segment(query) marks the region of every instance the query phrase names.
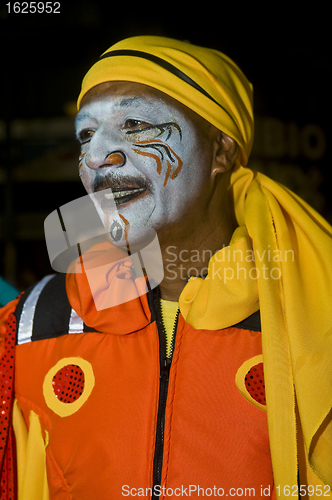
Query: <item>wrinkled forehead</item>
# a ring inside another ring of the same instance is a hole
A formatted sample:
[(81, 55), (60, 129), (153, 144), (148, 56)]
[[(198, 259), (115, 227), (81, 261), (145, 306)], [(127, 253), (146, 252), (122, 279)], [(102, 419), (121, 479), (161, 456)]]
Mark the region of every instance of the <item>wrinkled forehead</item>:
[(89, 103), (104, 99), (111, 99), (120, 101), (122, 107), (138, 107), (143, 104), (149, 102), (154, 105), (162, 104), (171, 105), (184, 111), (191, 111), (187, 107), (164, 93), (152, 87), (150, 87), (144, 84), (123, 81), (119, 82), (115, 81), (110, 81), (99, 84), (89, 90), (80, 103), (80, 109)]
[(148, 87), (147, 85), (130, 82), (120, 81), (111, 81), (107, 82), (101, 83), (91, 88), (85, 95), (82, 100), (80, 104), (80, 109), (86, 104), (104, 97), (116, 97), (120, 96), (133, 95), (138, 97), (151, 96), (155, 97), (157, 94), (161, 94), (164, 98), (168, 97), (164, 94), (157, 91), (151, 87)]
[[(180, 115), (183, 120), (188, 120), (201, 127), (211, 127), (211, 124), (192, 110), (175, 99), (156, 89), (140, 83), (121, 81), (111, 81), (102, 83), (92, 88), (86, 93), (81, 102), (77, 117), (77, 121), (87, 110), (106, 102), (111, 103), (114, 109), (144, 109), (156, 115), (164, 111), (172, 114)], [(99, 106), (100, 112), (104, 109)]]

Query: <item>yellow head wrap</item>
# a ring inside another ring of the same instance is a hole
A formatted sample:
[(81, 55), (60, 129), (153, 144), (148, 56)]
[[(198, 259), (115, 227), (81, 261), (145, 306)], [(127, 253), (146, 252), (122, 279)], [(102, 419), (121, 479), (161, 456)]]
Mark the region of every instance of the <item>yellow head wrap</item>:
[[(107, 81), (132, 81), (153, 87), (178, 100), (234, 139), (240, 147), (240, 160), (233, 172), (230, 186), (239, 226), (234, 234), (229, 248), (245, 250), (251, 248), (259, 257), (253, 265), (259, 273), (256, 282), (234, 279), (226, 284), (221, 280), (192, 278), (185, 287), (180, 298), (181, 313), (196, 328), (218, 329), (232, 325), (260, 308), (262, 321), (262, 335), (268, 419), (271, 451), (277, 497), (287, 498), (296, 488), (299, 456), (298, 441), (301, 424), (307, 458), (312, 468), (307, 471), (307, 484), (312, 484), (312, 469), (326, 483), (332, 485), (332, 305), (332, 227), (293, 193), (259, 173), (243, 168), (247, 162), (253, 139), (252, 87), (238, 67), (227, 57), (220, 52), (161, 37), (134, 37), (118, 43), (106, 51), (85, 76), (78, 102), (79, 106), (83, 96), (94, 86)], [(219, 263), (222, 270), (223, 260), (216, 255), (210, 262), (208, 278), (213, 274), (212, 265)], [(317, 496), (326, 491), (317, 489)]]
[(87, 73), (82, 83), (82, 88), (78, 100), (78, 108), (84, 95), (93, 87), (101, 83), (109, 81), (128, 81), (145, 84), (161, 91), (184, 104), (231, 137), (240, 145), (242, 166), (246, 164), (251, 150), (253, 138), (252, 88), (245, 76), (233, 61), (219, 51), (199, 47), (188, 43), (162, 37), (143, 36), (126, 39), (114, 45), (106, 51)]

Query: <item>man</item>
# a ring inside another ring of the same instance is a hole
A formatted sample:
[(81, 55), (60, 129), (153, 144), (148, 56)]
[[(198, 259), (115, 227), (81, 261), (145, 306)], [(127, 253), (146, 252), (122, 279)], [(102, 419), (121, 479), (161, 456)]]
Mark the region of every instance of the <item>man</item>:
[[(294, 194), (267, 178), (244, 168), (250, 153), (253, 130), (251, 85), (233, 62), (219, 52), (168, 39), (156, 37), (137, 37), (122, 41), (107, 50), (85, 76), (78, 102), (76, 132), (82, 148), (79, 163), (80, 177), (100, 216), (107, 239), (83, 253), (63, 276), (47, 277), (2, 311), (2, 337), (7, 339), (2, 364), (15, 349), (15, 392), (5, 399), (4, 478), (12, 468), (11, 398), (15, 396), (12, 418), (17, 450), (18, 490), (21, 498), (98, 499), (130, 497), (228, 496), (285, 497), (292, 496), (329, 496), (332, 482), (331, 352), (332, 227)], [(147, 272), (138, 277), (133, 266), (135, 255), (151, 244), (151, 231), (157, 233), (165, 274), (156, 288)], [(3, 387), (12, 386), (12, 375), (6, 370)]]

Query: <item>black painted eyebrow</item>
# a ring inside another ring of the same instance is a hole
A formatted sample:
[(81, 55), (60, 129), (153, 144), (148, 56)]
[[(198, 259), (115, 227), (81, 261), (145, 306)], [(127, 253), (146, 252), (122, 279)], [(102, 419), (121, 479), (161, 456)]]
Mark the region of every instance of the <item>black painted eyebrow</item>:
[(140, 105), (145, 103), (149, 101), (146, 100), (139, 96), (134, 96), (136, 97), (131, 97), (122, 99), (119, 104), (119, 106), (123, 108), (125, 107), (129, 107), (137, 105), (140, 106)]

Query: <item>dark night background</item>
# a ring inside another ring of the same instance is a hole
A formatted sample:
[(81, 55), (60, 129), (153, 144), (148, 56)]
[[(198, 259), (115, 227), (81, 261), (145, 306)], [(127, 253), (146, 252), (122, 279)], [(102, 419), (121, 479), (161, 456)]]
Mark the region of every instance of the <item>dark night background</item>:
[(332, 223), (331, 177), (329, 172), (331, 156), (329, 147), (330, 127), (331, 46), (328, 4), (323, 8), (317, 4), (306, 4), (306, 12), (295, 10), (294, 4), (264, 3), (264, 8), (248, 7), (244, 10), (239, 3), (225, 4), (208, 2), (191, 4), (123, 2), (117, 4), (104, 1), (61, 1), (60, 14), (9, 14), (5, 1), (0, 4), (1, 66), (0, 147), (0, 275), (22, 289), (51, 271), (44, 240), (43, 221), (48, 214), (65, 203), (85, 194), (77, 178), (78, 150), (73, 131), (75, 103), (84, 74), (104, 50), (122, 38), (143, 34), (168, 36), (215, 48), (227, 54), (237, 62), (254, 86), (256, 122), (255, 141), (250, 165), (287, 185), (305, 199)]

